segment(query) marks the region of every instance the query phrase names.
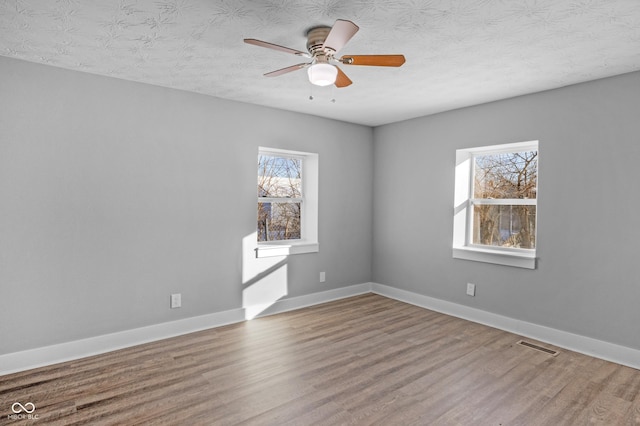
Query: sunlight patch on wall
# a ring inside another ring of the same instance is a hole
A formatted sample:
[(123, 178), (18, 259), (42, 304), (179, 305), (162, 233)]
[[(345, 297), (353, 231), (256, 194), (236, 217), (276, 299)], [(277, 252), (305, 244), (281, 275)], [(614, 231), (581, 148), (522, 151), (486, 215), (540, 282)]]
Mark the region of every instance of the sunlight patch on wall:
[(243, 285), (242, 298), (242, 305), (245, 311), (245, 319), (251, 320), (271, 306), (278, 300), (288, 294), (288, 283), (287, 256), (278, 256), (262, 258), (256, 258), (257, 240), (257, 233), (255, 231), (243, 238), (242, 281)]
[(271, 306), (279, 299), (287, 294), (287, 265), (285, 264), (271, 271), (264, 277), (254, 282), (243, 290), (243, 306), (245, 310), (245, 318), (249, 320), (254, 318)]

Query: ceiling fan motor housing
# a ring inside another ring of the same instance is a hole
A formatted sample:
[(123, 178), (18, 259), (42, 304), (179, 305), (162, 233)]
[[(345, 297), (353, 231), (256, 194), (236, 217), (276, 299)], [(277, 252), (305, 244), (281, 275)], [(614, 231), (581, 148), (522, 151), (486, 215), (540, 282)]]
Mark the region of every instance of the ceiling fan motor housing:
[(327, 62), (336, 50), (324, 47), (324, 43), (332, 27), (321, 26), (312, 28), (307, 33), (307, 49), (312, 56), (319, 62)]

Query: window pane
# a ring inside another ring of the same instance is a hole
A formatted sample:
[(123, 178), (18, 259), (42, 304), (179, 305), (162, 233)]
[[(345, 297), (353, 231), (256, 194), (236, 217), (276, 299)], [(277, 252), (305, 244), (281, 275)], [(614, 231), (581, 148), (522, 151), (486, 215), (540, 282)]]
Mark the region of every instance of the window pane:
[(474, 192), (474, 198), (506, 199), (510, 198), (515, 199), (536, 198), (537, 188), (537, 151), (525, 151), (521, 152), (513, 152), (476, 156), (475, 161)]
[(263, 155), (259, 155), (258, 170), (258, 197), (300, 198), (302, 193), (301, 186), (302, 185), (301, 178), (302, 160), (298, 158), (284, 157)]
[(473, 209), (474, 213), (473, 224), (473, 244), (530, 249), (535, 249), (536, 206), (526, 205), (476, 205)]
[(257, 227), (258, 241), (271, 241), (300, 239), (301, 236), (300, 203), (266, 203), (258, 202), (258, 225)]

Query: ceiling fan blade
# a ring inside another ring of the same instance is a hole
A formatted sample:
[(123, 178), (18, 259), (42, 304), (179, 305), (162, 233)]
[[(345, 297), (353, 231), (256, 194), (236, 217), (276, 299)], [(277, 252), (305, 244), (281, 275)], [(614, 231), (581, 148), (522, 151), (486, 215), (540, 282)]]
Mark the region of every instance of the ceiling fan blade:
[(359, 27), (351, 21), (338, 19), (331, 29), (325, 40), (324, 45), (324, 49), (331, 49), (336, 52), (340, 50), (358, 31)]
[(382, 66), (393, 67), (399, 67), (405, 63), (405, 59), (404, 55), (350, 55), (348, 56), (343, 56), (340, 60), (343, 64), (348, 65)]
[(290, 53), (298, 56), (311, 57), (308, 53), (271, 43), (255, 39), (244, 39), (244, 43), (250, 44), (261, 47), (269, 48), (275, 50), (287, 53)]
[(264, 74), (264, 76), (269, 77), (273, 77), (288, 73), (300, 69), (308, 67), (311, 64), (305, 63), (302, 63), (294, 65)]
[(340, 68), (336, 66), (338, 72), (335, 83), (335, 86), (339, 88), (346, 87), (352, 84), (352, 82), (349, 78)]

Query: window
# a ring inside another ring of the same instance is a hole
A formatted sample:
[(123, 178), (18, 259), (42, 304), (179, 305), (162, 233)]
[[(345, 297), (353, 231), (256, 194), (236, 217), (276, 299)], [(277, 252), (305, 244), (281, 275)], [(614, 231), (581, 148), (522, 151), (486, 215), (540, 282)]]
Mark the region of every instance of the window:
[(456, 153), (456, 187), (455, 202), (453, 256), (459, 258), (535, 269), (536, 243), (538, 175), (538, 141), (459, 150)]
[(317, 154), (266, 148), (260, 148), (258, 155), (257, 194), (257, 225), (258, 257), (314, 252), (318, 252), (317, 231), (317, 194), (318, 158)]
[(301, 205), (303, 201), (302, 194), (302, 158), (281, 155), (270, 155), (266, 153), (259, 155), (258, 166), (258, 241), (268, 241), (297, 240), (301, 239)]

